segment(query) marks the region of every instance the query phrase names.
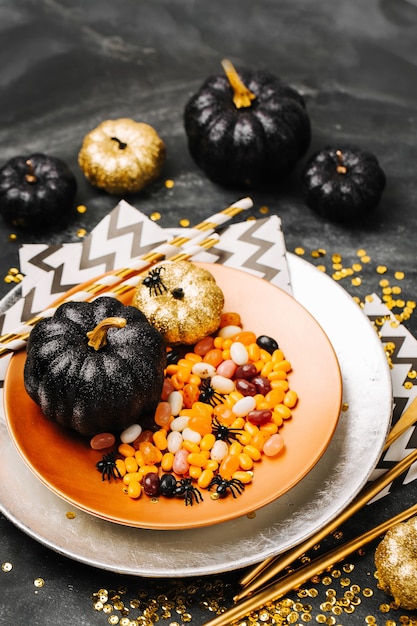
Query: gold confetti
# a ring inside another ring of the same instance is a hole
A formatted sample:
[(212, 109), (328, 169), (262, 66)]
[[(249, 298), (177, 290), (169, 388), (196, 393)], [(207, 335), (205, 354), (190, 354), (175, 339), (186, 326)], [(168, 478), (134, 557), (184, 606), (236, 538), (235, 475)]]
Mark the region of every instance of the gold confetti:
[(296, 247), (294, 251), (296, 255), (297, 255), (301, 256), (305, 254), (305, 252), (304, 248), (300, 247)]
[(9, 241), (16, 241), (17, 239), (17, 235), (15, 233), (11, 233), (10, 235), (9, 233)]
[(261, 214), (268, 214), (269, 212), (269, 207), (265, 206), (261, 206), (259, 210)]
[(161, 218), (161, 213), (156, 211), (150, 215), (150, 219), (153, 221), (159, 221)]
[(395, 279), (399, 280), (403, 280), (405, 276), (404, 272), (400, 271), (396, 271), (394, 274)]
[(87, 212), (87, 207), (84, 205), (78, 205), (77, 208), (77, 212), (81, 214), (83, 214)]
[(2, 571), (7, 573), (11, 571), (13, 567), (12, 563), (8, 562), (4, 562), (1, 567)]
[(171, 179), (167, 179), (165, 182), (165, 187), (168, 189), (170, 189), (174, 187), (175, 186), (175, 182), (172, 180)]
[(76, 517), (76, 513), (72, 511), (68, 511), (66, 514), (67, 519), (74, 519)]
[(35, 587), (39, 588), (43, 587), (45, 583), (44, 579), (39, 577), (35, 579), (33, 584), (34, 584)]
[(351, 282), (353, 286), (357, 286), (361, 285), (362, 281), (360, 277), (354, 277), (351, 281)]
[(85, 228), (79, 228), (76, 233), (76, 236), (80, 238), (82, 238), (86, 236), (87, 232)]
[(190, 226), (190, 220), (185, 218), (184, 218), (179, 221), (180, 226), (185, 228)]
[(383, 274), (387, 272), (387, 267), (384, 265), (380, 265), (376, 267), (376, 272), (380, 274)]

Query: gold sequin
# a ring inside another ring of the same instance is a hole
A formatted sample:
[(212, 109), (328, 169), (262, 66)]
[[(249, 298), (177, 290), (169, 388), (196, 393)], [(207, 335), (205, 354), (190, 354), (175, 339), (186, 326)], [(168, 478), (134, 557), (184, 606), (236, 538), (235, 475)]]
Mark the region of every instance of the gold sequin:
[(2, 571), (7, 573), (11, 571), (13, 567), (12, 563), (8, 562), (4, 562), (1, 567)]
[(34, 580), (34, 586), (38, 588), (39, 588), (43, 587), (45, 583), (44, 579), (39, 577)]
[(156, 211), (150, 215), (150, 219), (153, 221), (159, 221), (161, 218), (161, 213)]
[(72, 511), (68, 511), (66, 514), (67, 519), (74, 519), (76, 517), (76, 513)]

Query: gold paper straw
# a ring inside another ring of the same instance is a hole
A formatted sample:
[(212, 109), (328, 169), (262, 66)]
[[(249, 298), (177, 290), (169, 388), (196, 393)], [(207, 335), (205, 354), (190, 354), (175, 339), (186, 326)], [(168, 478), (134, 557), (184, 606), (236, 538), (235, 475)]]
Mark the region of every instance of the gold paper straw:
[[(88, 301), (99, 295), (110, 292), (121, 284), (122, 294), (124, 290), (122, 286), (125, 282), (150, 268), (158, 262), (176, 256), (179, 250), (192, 244), (203, 244), (208, 240), (203, 238), (214, 232), (215, 228), (221, 226), (241, 212), (253, 207), (253, 202), (251, 198), (245, 197), (221, 211), (211, 216), (191, 229), (192, 233), (188, 237), (178, 236), (169, 241), (158, 246), (153, 250), (132, 261), (132, 267), (115, 270), (92, 282), (84, 291), (74, 290), (69, 297), (64, 297), (56, 301), (54, 307), (46, 309), (41, 313), (23, 323), (14, 331), (0, 336), (0, 357), (23, 347), (30, 333), (31, 328), (44, 317), (51, 316), (59, 304), (67, 301), (80, 300)], [(6, 347), (2, 344), (11, 344)]]
[(312, 577), (320, 574), (338, 562), (344, 559), (355, 551), (384, 534), (393, 526), (406, 520), (417, 513), (417, 503), (406, 510), (357, 537), (315, 559), (294, 572), (269, 585), (263, 589), (205, 624), (205, 626), (221, 626), (230, 625), (271, 602), (277, 600), (293, 590), (298, 588), (303, 584), (309, 581)]
[[(395, 464), (392, 468), (375, 480), (359, 494), (353, 502), (337, 516), (311, 537), (295, 547), (276, 557), (272, 557), (260, 563), (241, 579), (240, 583), (244, 588), (235, 597), (236, 602), (250, 595), (276, 577), (288, 566), (341, 525), (377, 495), (396, 478), (408, 469), (417, 459), (417, 448), (403, 459)], [(403, 415), (416, 411), (417, 399), (414, 400)]]

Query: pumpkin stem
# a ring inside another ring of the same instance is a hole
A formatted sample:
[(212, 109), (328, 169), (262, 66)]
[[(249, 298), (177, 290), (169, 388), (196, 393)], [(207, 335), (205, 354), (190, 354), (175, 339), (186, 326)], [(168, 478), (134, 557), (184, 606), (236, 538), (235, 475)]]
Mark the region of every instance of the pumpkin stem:
[(118, 317), (108, 317), (103, 320), (91, 331), (87, 332), (88, 342), (88, 346), (93, 347), (96, 351), (105, 346), (107, 342), (107, 333), (110, 328), (121, 328), (125, 327), (127, 323), (126, 319)]
[(337, 165), (336, 170), (338, 174), (346, 174), (347, 172), (347, 168), (344, 164), (344, 160), (343, 153), (339, 150), (337, 150), (336, 153), (337, 161)]
[(25, 174), (25, 179), (28, 183), (32, 184), (36, 182), (37, 182), (37, 178), (34, 172), (33, 162), (29, 159), (28, 158), (25, 162), (26, 166), (27, 166), (29, 171)]
[(118, 144), (118, 148), (121, 150), (123, 150), (127, 147), (127, 143), (126, 143), (122, 141), (118, 138), (114, 136), (110, 138), (112, 139), (110, 140), (116, 141)]
[(221, 63), (234, 93), (233, 98), (233, 102), (237, 109), (251, 106), (251, 103), (256, 97), (244, 84), (238, 74), (232, 63), (225, 58)]

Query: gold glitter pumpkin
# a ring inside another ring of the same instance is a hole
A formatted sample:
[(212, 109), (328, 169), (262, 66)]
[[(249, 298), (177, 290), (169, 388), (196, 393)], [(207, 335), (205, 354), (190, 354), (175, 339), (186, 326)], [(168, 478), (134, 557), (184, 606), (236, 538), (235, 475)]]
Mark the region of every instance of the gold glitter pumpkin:
[(224, 295), (211, 273), (189, 261), (168, 261), (157, 265), (144, 275), (136, 288), (132, 304), (141, 310), (145, 315), (150, 323), (159, 330), (167, 343), (171, 345), (183, 344), (192, 345), (217, 330), (219, 326), (224, 303)]
[(387, 593), (393, 596), (395, 603), (404, 609), (413, 610), (417, 609), (417, 516), (403, 523), (399, 523), (388, 530), (385, 536), (375, 550), (375, 562), (379, 586)]
[(78, 157), (78, 163), (85, 176), (91, 184), (106, 191), (111, 194), (135, 193), (141, 190), (160, 176), (165, 159), (166, 149), (164, 143), (152, 126), (126, 118), (122, 118), (114, 120), (106, 120), (86, 135), (83, 141)]

